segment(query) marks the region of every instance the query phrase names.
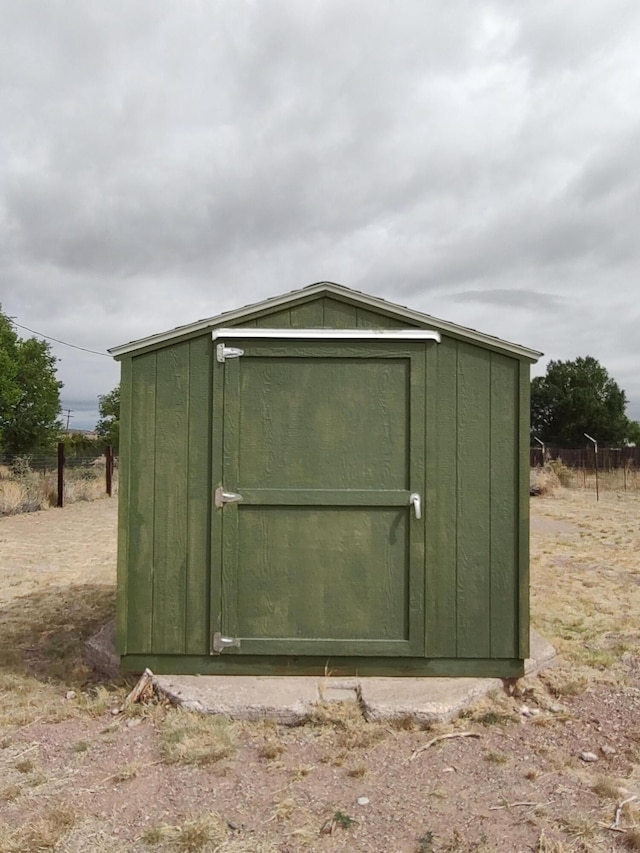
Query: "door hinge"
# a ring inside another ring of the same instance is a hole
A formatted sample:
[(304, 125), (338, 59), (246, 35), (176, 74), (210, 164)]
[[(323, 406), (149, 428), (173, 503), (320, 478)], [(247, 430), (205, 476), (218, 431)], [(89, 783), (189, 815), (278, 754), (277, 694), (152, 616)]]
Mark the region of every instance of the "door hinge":
[(236, 347), (229, 347), (222, 343), (216, 345), (217, 361), (223, 363), (229, 358), (237, 358), (244, 355), (244, 350)]
[(227, 503), (235, 503), (243, 500), (243, 496), (237, 493), (225, 491), (221, 485), (215, 490), (214, 501), (216, 508), (221, 508)]
[(240, 639), (222, 635), (220, 632), (214, 632), (212, 636), (211, 649), (212, 654), (221, 654), (225, 649), (235, 647), (240, 647)]

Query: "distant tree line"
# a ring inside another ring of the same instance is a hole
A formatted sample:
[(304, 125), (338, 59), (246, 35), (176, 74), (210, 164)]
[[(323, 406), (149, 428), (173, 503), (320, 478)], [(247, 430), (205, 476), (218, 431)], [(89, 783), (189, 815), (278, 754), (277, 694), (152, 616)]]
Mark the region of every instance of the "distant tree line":
[(589, 441), (585, 437), (585, 433), (593, 437), (601, 446), (620, 447), (632, 444), (640, 445), (640, 424), (626, 416), (627, 401), (625, 393), (596, 359), (586, 355), (571, 361), (550, 361), (545, 376), (533, 378), (531, 385), (531, 435), (549, 445), (565, 448), (583, 447)]
[[(620, 447), (632, 444), (640, 445), (640, 424), (626, 415), (627, 398), (625, 393), (595, 357), (588, 356), (566, 361), (550, 361), (545, 376), (534, 378), (531, 384), (531, 436), (551, 446), (570, 448), (585, 447), (585, 432), (595, 438), (601, 446)], [(0, 311), (0, 454), (20, 455), (51, 451), (62, 435), (62, 425), (59, 418), (61, 382), (56, 377), (56, 360), (48, 343), (34, 338), (20, 339), (8, 317)], [(99, 398), (99, 420), (95, 428), (101, 445), (109, 444), (118, 450), (120, 419), (120, 385)], [(96, 442), (84, 436), (64, 436), (70, 455), (95, 452)]]

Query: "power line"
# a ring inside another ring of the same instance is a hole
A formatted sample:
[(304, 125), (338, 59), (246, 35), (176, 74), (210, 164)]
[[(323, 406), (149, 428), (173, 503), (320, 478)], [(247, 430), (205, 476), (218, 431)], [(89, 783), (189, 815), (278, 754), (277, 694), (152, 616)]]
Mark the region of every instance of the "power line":
[(46, 339), (75, 349), (109, 358), (111, 359), (111, 356), (106, 353), (93, 350), (69, 343), (44, 334), (19, 324), (9, 317), (8, 318), (13, 325), (27, 331)]

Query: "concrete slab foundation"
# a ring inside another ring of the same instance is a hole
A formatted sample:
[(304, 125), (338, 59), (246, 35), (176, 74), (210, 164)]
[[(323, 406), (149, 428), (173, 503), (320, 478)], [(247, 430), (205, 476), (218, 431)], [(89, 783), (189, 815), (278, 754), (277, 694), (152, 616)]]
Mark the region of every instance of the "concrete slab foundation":
[[(372, 721), (387, 721), (409, 718), (423, 725), (447, 721), (457, 716), (472, 703), (494, 690), (503, 688), (501, 679), (457, 678), (391, 678), (361, 677), (350, 679), (308, 677), (248, 676), (177, 676), (163, 675), (153, 677), (154, 687), (172, 702), (185, 708), (239, 720), (272, 719), (284, 725), (298, 725), (308, 721), (318, 703), (351, 700), (358, 700), (366, 719)], [(87, 659), (97, 669), (114, 679), (119, 673), (119, 659), (115, 651), (113, 621), (87, 642)], [(531, 631), (531, 657), (525, 663), (525, 675), (532, 675), (553, 663), (556, 655), (555, 649), (536, 632)]]

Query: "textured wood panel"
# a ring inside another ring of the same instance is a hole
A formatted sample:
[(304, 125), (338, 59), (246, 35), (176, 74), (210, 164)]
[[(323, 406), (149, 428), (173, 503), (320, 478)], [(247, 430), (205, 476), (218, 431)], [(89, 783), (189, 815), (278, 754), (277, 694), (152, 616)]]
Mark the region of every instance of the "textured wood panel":
[(523, 360), (520, 364), (518, 423), (519, 422), (519, 524), (518, 530), (519, 536), (518, 546), (519, 552), (518, 580), (519, 586), (519, 656), (524, 659), (529, 656), (530, 647), (529, 610), (530, 606), (529, 591), (529, 453), (530, 437), (529, 433), (530, 417), (530, 364)]
[(238, 451), (240, 470), (239, 487), (331, 489), (405, 489), (409, 488), (407, 467), (409, 432), (407, 428), (409, 359), (297, 358), (244, 358), (239, 360), (242, 404), (242, 433)]
[(330, 329), (341, 329), (356, 328), (357, 324), (357, 313), (355, 308), (348, 304), (335, 299), (325, 298), (323, 301), (324, 323), (324, 327)]
[[(408, 639), (406, 603), (408, 598), (406, 562), (408, 514), (406, 508), (288, 508), (239, 506), (239, 524), (238, 595), (239, 635), (244, 638), (293, 638), (291, 653), (301, 652), (300, 640), (404, 640)], [(334, 653), (342, 654), (341, 643), (331, 642)], [(345, 652), (354, 645), (347, 644)]]
[(211, 398), (211, 372), (212, 342), (208, 336), (190, 341), (189, 358), (189, 407), (188, 430), (187, 507), (187, 558), (185, 648), (188, 654), (206, 654), (209, 649), (209, 607), (211, 570), (210, 556), (211, 470), (210, 448)]
[(321, 297), (290, 309), (290, 324), (292, 328), (323, 328), (324, 324), (324, 319), (323, 302)]
[(426, 522), (425, 526), (426, 548), (426, 586), (425, 597), (426, 619), (426, 655), (436, 657), (454, 657), (457, 653), (457, 551), (458, 534), (457, 525), (457, 491), (458, 487), (457, 468), (457, 342), (444, 337), (440, 345), (429, 349), (427, 357), (427, 376), (426, 380), (427, 418)]
[(155, 449), (156, 417), (156, 352), (135, 357), (132, 361), (132, 376), (133, 388), (131, 410), (131, 477), (129, 491), (129, 571), (127, 597), (128, 601), (127, 623), (128, 651), (134, 653), (154, 652), (152, 641), (153, 590), (154, 570), (154, 499), (156, 468)]
[(291, 313), (289, 309), (276, 312), (257, 319), (255, 322), (255, 326), (262, 328), (289, 328), (291, 325)]
[(517, 360), (491, 353), (491, 440), (490, 457), (491, 479), (490, 504), (491, 564), (490, 571), (491, 597), (489, 614), (491, 629), (491, 657), (518, 657), (518, 443), (518, 393), (519, 365)]
[(126, 359), (121, 365), (121, 403), (118, 498), (118, 533), (116, 627), (116, 646), (119, 654), (126, 654), (128, 643), (127, 631), (129, 590), (128, 586), (129, 560), (130, 487), (131, 481), (131, 435), (132, 413), (132, 359)]
[(154, 578), (153, 646), (157, 653), (181, 653), (185, 652), (187, 561), (187, 515), (189, 384), (189, 343), (184, 343), (158, 351), (157, 358), (156, 428), (156, 456), (154, 558), (155, 569)]
[(490, 391), (490, 352), (458, 342), (457, 400), (457, 656), (462, 657), (479, 657), (486, 658), (490, 656)]
[(356, 309), (357, 315), (357, 327), (368, 329), (378, 329), (382, 328), (386, 329), (405, 328), (413, 326), (413, 324), (373, 311), (359, 307)]
[[(423, 650), (424, 522), (414, 518), (409, 503), (409, 487), (421, 490), (424, 479), (424, 345), (316, 344), (293, 342), (277, 345), (247, 343), (243, 358), (225, 363), (224, 444), (224, 487), (246, 496), (246, 501), (223, 508), (223, 631), (243, 638), (240, 653), (304, 653), (308, 647), (318, 653), (414, 654)], [(358, 610), (354, 609), (358, 579), (363, 586)], [(270, 625), (257, 621), (257, 611)], [(337, 614), (329, 620), (327, 607)]]

